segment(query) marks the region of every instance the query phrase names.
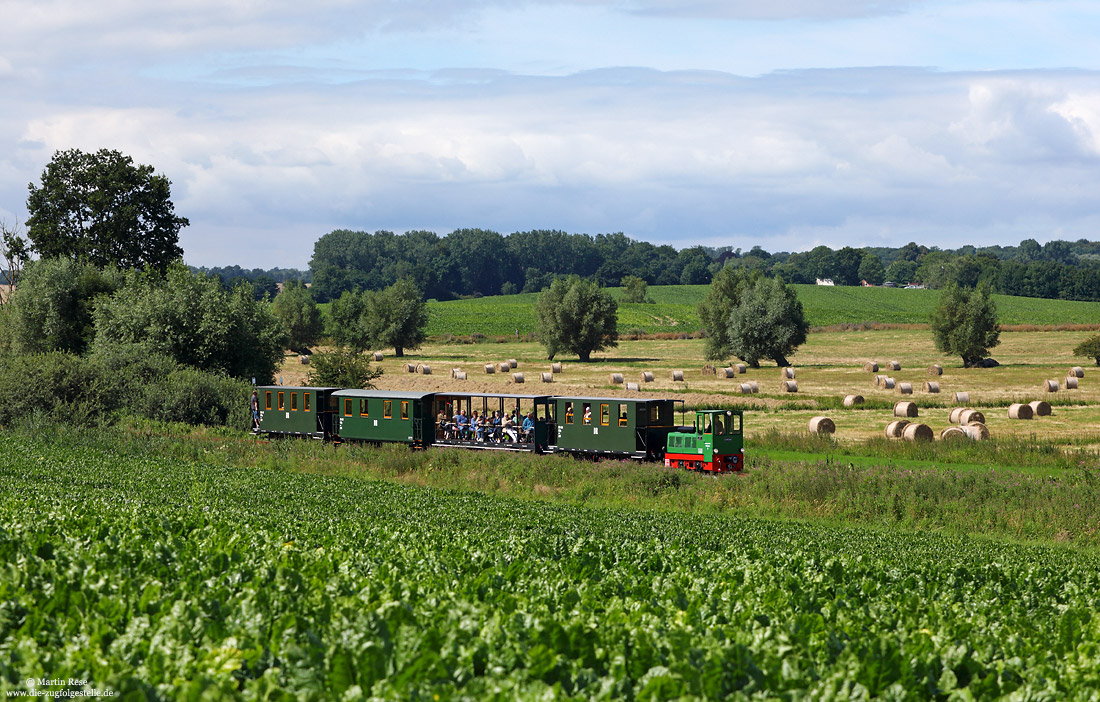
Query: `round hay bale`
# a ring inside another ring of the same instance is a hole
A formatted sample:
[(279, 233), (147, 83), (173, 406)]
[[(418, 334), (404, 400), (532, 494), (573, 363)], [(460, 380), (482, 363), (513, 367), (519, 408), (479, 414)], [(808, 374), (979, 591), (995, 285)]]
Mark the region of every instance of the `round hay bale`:
[(739, 389), (742, 394), (750, 394), (753, 392), (750, 383), (739, 383)]
[(781, 391), (791, 393), (798, 391), (797, 381), (793, 380), (786, 380), (781, 383)]
[(611, 373), (610, 376), (610, 382), (613, 384), (623, 384), (623, 375), (619, 373)]
[(454, 379), (459, 380), (466, 380), (467, 376), (466, 372), (462, 371), (454, 371), (453, 374)]
[(983, 423), (986, 421), (983, 413), (977, 410), (969, 409), (963, 409), (958, 416), (958, 423), (961, 425), (976, 422)]
[(496, 370), (496, 366), (491, 363), (489, 364), (485, 364), (484, 369), (486, 374), (495, 374)]
[(426, 364), (419, 364), (418, 368), (421, 374), (426, 375), (431, 375), (432, 371), (431, 366)]
[(704, 375), (717, 375), (717, 369), (711, 364), (705, 364), (700, 371)]
[(641, 373), (643, 383), (649, 383), (654, 381), (654, 373), (646, 371)]
[(873, 383), (876, 388), (880, 388), (883, 382), (887, 376), (879, 374), (876, 374), (873, 379)]
[(522, 384), (525, 382), (523, 373), (519, 372), (512, 374), (512, 382), (518, 384)]
[(927, 393), (931, 393), (935, 394), (940, 392), (940, 386), (938, 382), (934, 381), (925, 381), (922, 386), (922, 391)]
[(888, 369), (895, 371), (901, 370), (901, 366), (899, 362), (892, 360), (886, 364)]
[(843, 406), (848, 407), (852, 407), (858, 405), (862, 405), (864, 402), (864, 396), (850, 394), (846, 395), (843, 401)]
[(375, 352), (373, 355), (373, 360), (377, 362), (378, 362), (382, 361), (384, 357), (382, 353), (380, 352)]
[(1055, 380), (1044, 380), (1042, 386), (1043, 392), (1057, 392), (1059, 389), (1059, 383)]
[(1078, 378), (1074, 376), (1070, 376), (1065, 378), (1065, 389), (1078, 389)]
[(558, 374), (562, 373), (562, 365), (559, 361), (558, 363), (552, 363), (551, 368), (551, 373)]
[(727, 367), (722, 369), (721, 370), (720, 376), (727, 379), (735, 377), (737, 373), (735, 369), (731, 367)]
[(684, 380), (684, 376), (683, 371), (672, 371), (671, 376), (672, 380), (677, 382), (681, 382)]
[(1067, 375), (1071, 377), (1082, 378), (1084, 377), (1084, 372), (1082, 367), (1076, 366), (1071, 368)]
[(953, 424), (959, 424), (959, 414), (967, 409), (963, 407), (956, 407), (951, 410), (949, 414), (949, 421)]
[(507, 362), (500, 362), (498, 365), (499, 371), (502, 373), (509, 373), (511, 370), (511, 365)]
[(514, 369), (518, 367), (518, 361), (515, 359), (508, 359), (508, 363), (510, 366), (510, 368)]
[(796, 375), (795, 369), (791, 367), (785, 367), (781, 369), (781, 379), (795, 379)]
[(631, 391), (639, 391), (639, 384), (631, 382), (627, 382), (625, 385), (626, 390)]
[(906, 401), (900, 401), (894, 404), (893, 415), (896, 417), (918, 417), (918, 407), (914, 402)]
[(809, 432), (814, 433), (822, 434), (824, 433), (831, 434), (835, 433), (836, 428), (834, 423), (830, 418), (823, 416), (817, 416), (819, 417), (814, 417), (809, 420)]
[(306, 365), (310, 364), (310, 355), (306, 355), (304, 354), (299, 356), (300, 363), (304, 365)]
[(955, 402), (960, 403), (968, 403), (970, 398), (968, 392), (954, 392)]
[(913, 392), (911, 383), (905, 382), (901, 382), (896, 385), (896, 391), (900, 394), (912, 394)]
[(963, 430), (969, 438), (980, 441), (989, 439), (990, 433), (986, 425), (980, 422), (971, 422), (958, 427)]
[(744, 363), (739, 363), (732, 366), (738, 374), (743, 374), (747, 372), (747, 367)]
[(879, 368), (878, 364), (875, 362), (869, 361), (863, 364), (863, 370), (871, 372), (878, 372)]
[(911, 423), (906, 426), (903, 431), (903, 439), (910, 442), (930, 442), (934, 440), (934, 432), (928, 425), (916, 423)]
[(889, 390), (895, 388), (895, 379), (890, 377), (884, 377), (882, 383), (881, 388)]
[(940, 431), (940, 441), (951, 440), (964, 439), (968, 437), (967, 433), (963, 429), (962, 427), (956, 426), (949, 426)]
[(750, 386), (752, 393), (759, 393), (759, 387), (758, 382), (754, 380), (755, 381), (749, 381), (748, 385)]
[(403, 365), (404, 371), (411, 373), (415, 373), (416, 369), (416, 364), (407, 363)]
[(1008, 414), (1009, 418), (1027, 420), (1033, 418), (1033, 411), (1030, 405), (1017, 403), (1009, 405)]
[(461, 369), (456, 367), (457, 368), (452, 368), (451, 375), (453, 379), (457, 373), (461, 372)]
[(541, 374), (541, 382), (545, 383), (549, 383), (553, 382), (553, 373), (543, 372)]
[(1039, 400), (1028, 403), (1032, 410), (1034, 416), (1050, 416), (1052, 413), (1052, 409), (1050, 403), (1040, 400)]
[(885, 434), (886, 438), (896, 439), (901, 438), (905, 428), (911, 422), (904, 420), (894, 420), (887, 425), (885, 429)]
[(928, 374), (931, 376), (941, 376), (943, 373), (943, 369), (941, 365), (937, 364), (931, 364), (928, 368)]

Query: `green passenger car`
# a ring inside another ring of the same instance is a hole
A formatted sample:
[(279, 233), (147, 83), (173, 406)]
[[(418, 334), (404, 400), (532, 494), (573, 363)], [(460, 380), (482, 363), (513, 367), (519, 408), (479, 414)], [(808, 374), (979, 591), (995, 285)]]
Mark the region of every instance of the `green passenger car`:
[(434, 393), (344, 389), (331, 393), (336, 405), (335, 420), (335, 432), (341, 439), (380, 442), (398, 442), (420, 447), (432, 443), (434, 428), (431, 412), (431, 399)]
[(617, 454), (644, 460), (661, 460), (664, 455), (667, 435), (673, 430), (674, 399), (607, 398), (595, 397), (554, 397), (557, 422), (557, 451), (597, 455)]
[(333, 410), (331, 403), (331, 394), (339, 388), (325, 387), (259, 386), (255, 388), (258, 397), (260, 410), (259, 431), (262, 433), (326, 438), (331, 435)]

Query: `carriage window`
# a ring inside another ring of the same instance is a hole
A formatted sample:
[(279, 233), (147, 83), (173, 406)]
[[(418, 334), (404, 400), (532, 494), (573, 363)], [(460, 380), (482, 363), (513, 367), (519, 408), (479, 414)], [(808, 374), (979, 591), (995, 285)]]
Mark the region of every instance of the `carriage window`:
[(329, 411), (334, 412), (338, 410), (339, 403), (339, 399), (334, 395), (330, 395), (328, 399)]
[(591, 411), (591, 405), (588, 403), (584, 403), (583, 408), (583, 419), (582, 417), (583, 424), (588, 425), (592, 424)]
[(601, 410), (600, 421), (602, 426), (608, 426), (610, 422), (610, 410), (608, 404), (604, 403), (605, 404), (601, 404)]
[(573, 404), (572, 402), (567, 402), (565, 412), (565, 423), (570, 425), (574, 423)]
[(272, 395), (271, 391), (265, 391), (265, 406), (266, 410), (272, 409)]
[(278, 404), (278, 410), (285, 410), (284, 392), (280, 391), (277, 396)]
[(625, 427), (628, 423), (627, 404), (619, 404), (619, 416), (618, 425), (621, 427)]
[(345, 398), (344, 403), (344, 416), (352, 417), (353, 401), (351, 398)]
[(311, 411), (311, 393), (307, 391), (304, 395), (304, 411), (307, 412)]
[(364, 417), (369, 416), (368, 408), (368, 400), (365, 398), (361, 398), (359, 402), (359, 410), (360, 416)]
[(383, 416), (386, 420), (392, 418), (392, 400), (385, 400), (383, 404)]
[(659, 406), (655, 404), (649, 406), (649, 420), (650, 424), (656, 424), (658, 421), (658, 410)]
[(406, 420), (409, 418), (409, 412), (408, 405), (409, 405), (408, 401), (401, 401), (401, 419)]
[(297, 411), (298, 407), (297, 406), (297, 397), (298, 397), (297, 393), (292, 392), (290, 396), (291, 402), (291, 411)]

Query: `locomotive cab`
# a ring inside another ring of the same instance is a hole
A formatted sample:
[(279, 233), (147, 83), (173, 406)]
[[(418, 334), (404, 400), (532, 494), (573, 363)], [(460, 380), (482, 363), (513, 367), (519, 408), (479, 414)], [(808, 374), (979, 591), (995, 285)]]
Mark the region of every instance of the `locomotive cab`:
[(744, 466), (742, 412), (738, 410), (700, 410), (695, 413), (694, 423), (669, 434), (665, 457), (665, 466), (715, 472), (741, 471)]

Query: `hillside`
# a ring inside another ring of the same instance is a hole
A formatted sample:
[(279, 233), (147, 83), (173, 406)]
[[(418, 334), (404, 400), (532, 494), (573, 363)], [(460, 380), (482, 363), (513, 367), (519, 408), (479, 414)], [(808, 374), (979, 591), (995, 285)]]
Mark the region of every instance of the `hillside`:
[[(926, 324), (939, 298), (939, 291), (932, 290), (794, 285), (809, 322), (813, 326), (870, 323), (905, 324)], [(529, 293), (514, 295), (429, 303), (430, 320), (428, 331), (429, 336), (482, 334), (489, 337), (523, 335), (535, 332), (533, 308), (537, 294)], [(621, 335), (638, 328), (648, 333), (693, 332), (701, 327), (696, 307), (705, 294), (708, 286), (650, 286), (649, 293), (655, 304), (620, 303), (619, 328)], [(1059, 325), (1100, 323), (1100, 303), (1044, 299), (994, 295), (1002, 325)], [(619, 288), (608, 288), (616, 298), (620, 293)]]

